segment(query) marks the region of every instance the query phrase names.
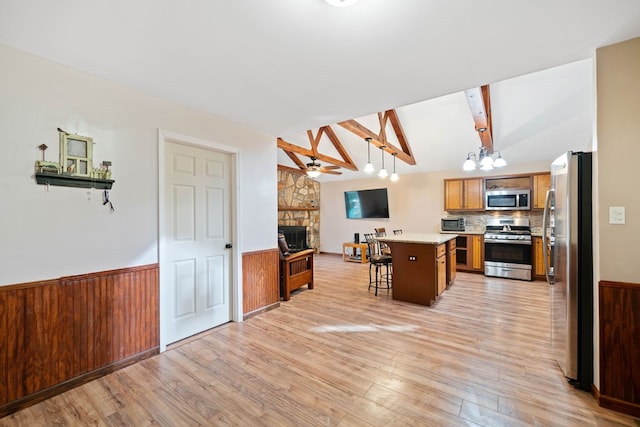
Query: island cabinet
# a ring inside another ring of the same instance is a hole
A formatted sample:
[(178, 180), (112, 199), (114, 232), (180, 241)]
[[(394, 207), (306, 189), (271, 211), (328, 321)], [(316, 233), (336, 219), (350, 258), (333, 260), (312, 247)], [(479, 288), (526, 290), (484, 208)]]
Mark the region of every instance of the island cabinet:
[(461, 271), (484, 272), (484, 239), (482, 234), (460, 234), (456, 239), (456, 268)]
[(405, 233), (401, 235), (387, 236), (378, 239), (390, 246), (393, 264), (392, 287), (392, 299), (423, 305), (431, 305), (445, 290), (447, 286), (448, 269), (447, 260), (447, 242), (455, 239), (456, 235), (449, 235), (429, 233)]
[(546, 198), (546, 192), (550, 189), (551, 185), (551, 177), (550, 173), (532, 174), (532, 202), (531, 209), (544, 209), (544, 206)]
[(447, 269), (446, 282), (447, 286), (455, 279), (457, 270), (456, 267), (457, 260), (456, 255), (456, 239), (450, 239), (446, 244), (446, 261)]
[(444, 187), (445, 200), (444, 205), (446, 211), (481, 211), (484, 209), (483, 192), (483, 178), (472, 178), (470, 179), (448, 179), (444, 180)]

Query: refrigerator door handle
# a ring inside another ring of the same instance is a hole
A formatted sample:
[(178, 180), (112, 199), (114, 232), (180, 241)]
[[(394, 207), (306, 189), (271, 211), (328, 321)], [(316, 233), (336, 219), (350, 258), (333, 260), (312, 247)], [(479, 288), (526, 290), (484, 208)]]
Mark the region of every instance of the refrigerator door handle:
[(542, 238), (543, 250), (543, 262), (545, 273), (546, 279), (549, 284), (555, 284), (555, 279), (550, 273), (550, 264), (547, 253), (548, 248), (550, 248), (550, 240), (547, 234), (547, 230), (549, 229), (551, 202), (554, 196), (554, 189), (549, 189), (546, 194), (544, 209), (543, 214)]

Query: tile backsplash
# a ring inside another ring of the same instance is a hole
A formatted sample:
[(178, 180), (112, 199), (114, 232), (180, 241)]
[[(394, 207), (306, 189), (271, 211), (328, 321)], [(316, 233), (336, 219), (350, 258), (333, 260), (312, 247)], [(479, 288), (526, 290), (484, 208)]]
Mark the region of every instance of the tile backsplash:
[(532, 211), (526, 212), (518, 211), (510, 214), (504, 213), (467, 213), (455, 215), (449, 215), (449, 217), (463, 217), (465, 220), (465, 231), (473, 233), (484, 233), (486, 224), (488, 218), (497, 217), (524, 217), (529, 218), (531, 230), (533, 234), (540, 234), (542, 231), (542, 218), (543, 214), (542, 211)]

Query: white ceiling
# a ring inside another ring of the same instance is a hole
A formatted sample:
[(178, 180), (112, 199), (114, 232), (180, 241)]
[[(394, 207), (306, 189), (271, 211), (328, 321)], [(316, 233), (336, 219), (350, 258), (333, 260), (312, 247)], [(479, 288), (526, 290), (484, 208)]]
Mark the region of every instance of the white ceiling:
[[(640, 0), (545, 0), (529, 1), (495, 0), (482, 2), (475, 0), (361, 0), (352, 7), (334, 8), (320, 0), (55, 0), (0, 0), (0, 43), (11, 46), (181, 104), (213, 114), (300, 145), (309, 145), (303, 131), (357, 117), (377, 133), (376, 118), (370, 114), (396, 107), (418, 164), (411, 167), (398, 161), (398, 173), (458, 168), (468, 151), (476, 151), (480, 144), (461, 90), (490, 83), (495, 146), (509, 162), (543, 159), (566, 148), (581, 149), (591, 143), (593, 120), (593, 57), (596, 48), (640, 36)], [(366, 160), (366, 146), (358, 139), (334, 126), (361, 170)], [(344, 171), (341, 179), (359, 177), (365, 173)], [(379, 162), (379, 149), (371, 158)], [(281, 163), (291, 164), (285, 155)]]

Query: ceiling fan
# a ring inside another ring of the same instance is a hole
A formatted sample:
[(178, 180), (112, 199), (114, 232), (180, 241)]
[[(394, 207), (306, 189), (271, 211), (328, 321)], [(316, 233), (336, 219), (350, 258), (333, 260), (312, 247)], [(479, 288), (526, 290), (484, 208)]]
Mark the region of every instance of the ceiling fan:
[(305, 170), (307, 175), (313, 178), (317, 177), (322, 173), (337, 175), (341, 175), (343, 173), (334, 169), (340, 169), (340, 166), (331, 165), (323, 167), (321, 164), (316, 161), (316, 157), (310, 156), (311, 162), (306, 164)]

